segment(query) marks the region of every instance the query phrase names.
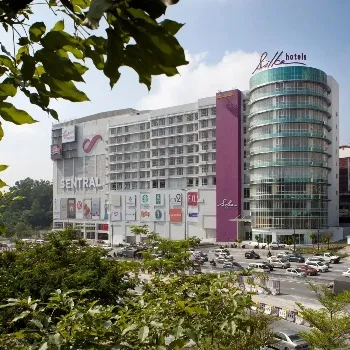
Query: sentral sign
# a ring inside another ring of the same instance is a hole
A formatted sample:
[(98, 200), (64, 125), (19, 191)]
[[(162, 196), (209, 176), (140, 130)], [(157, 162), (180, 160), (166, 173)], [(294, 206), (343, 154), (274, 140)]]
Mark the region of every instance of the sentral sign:
[(94, 177), (86, 178), (88, 177), (83, 177), (81, 178), (65, 178), (61, 179), (60, 186), (61, 189), (74, 189), (81, 190), (93, 188), (98, 188), (102, 187), (102, 183), (98, 177)]
[(267, 68), (272, 68), (276, 66), (285, 65), (305, 65), (307, 64), (303, 61), (306, 61), (306, 54), (302, 53), (284, 53), (284, 51), (278, 52), (280, 51), (277, 51), (274, 56), (270, 60), (267, 52), (265, 52), (261, 55), (260, 60), (256, 68), (255, 69), (252, 74), (253, 74), (258, 71)]

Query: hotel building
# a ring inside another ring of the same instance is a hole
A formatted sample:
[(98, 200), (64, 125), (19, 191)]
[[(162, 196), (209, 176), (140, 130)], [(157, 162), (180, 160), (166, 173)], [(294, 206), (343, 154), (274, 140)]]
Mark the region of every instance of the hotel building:
[(284, 240), (294, 233), (299, 243), (308, 242), (308, 235), (318, 230), (333, 230), (336, 236), (342, 234), (338, 227), (338, 128), (339, 122), (338, 85), (334, 79), (318, 69), (299, 66), (287, 66), (260, 71), (252, 76), (249, 91), (231, 90), (187, 104), (149, 111), (127, 109), (101, 113), (57, 124), (52, 129), (51, 157), (54, 162), (54, 230), (71, 225), (80, 230), (86, 239), (108, 241), (114, 244), (123, 241), (134, 242), (143, 238), (133, 236), (130, 228), (134, 225), (147, 224), (151, 229), (165, 237), (179, 239), (192, 236), (220, 242), (229, 242), (238, 237), (242, 239), (256, 239), (258, 234), (261, 239)]

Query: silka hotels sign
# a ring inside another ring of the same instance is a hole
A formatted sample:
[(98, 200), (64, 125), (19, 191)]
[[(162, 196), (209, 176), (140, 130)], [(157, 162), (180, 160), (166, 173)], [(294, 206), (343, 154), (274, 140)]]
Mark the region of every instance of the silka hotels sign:
[(257, 66), (253, 72), (252, 74), (253, 74), (260, 70), (267, 68), (271, 68), (282, 65), (305, 65), (307, 64), (303, 61), (306, 61), (306, 54), (303, 53), (297, 54), (296, 53), (292, 54), (284, 53), (284, 51), (278, 52), (280, 51), (277, 51), (274, 56), (270, 59), (267, 52), (265, 52), (261, 55), (260, 60)]

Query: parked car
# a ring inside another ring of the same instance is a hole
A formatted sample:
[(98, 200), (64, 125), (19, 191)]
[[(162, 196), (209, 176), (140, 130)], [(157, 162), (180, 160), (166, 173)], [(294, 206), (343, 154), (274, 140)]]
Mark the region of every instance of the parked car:
[(268, 273), (270, 272), (270, 268), (265, 264), (263, 263), (259, 263), (253, 262), (255, 263), (249, 263), (248, 268), (249, 269), (255, 272), (259, 272)]
[(286, 260), (276, 258), (274, 259), (269, 259), (271, 265), (275, 268), (280, 268), (285, 269), (290, 267), (291, 266), (289, 262)]
[(291, 262), (303, 263), (305, 262), (305, 258), (301, 255), (297, 253), (293, 253), (288, 256), (288, 261)]
[(233, 261), (234, 260), (234, 256), (232, 255), (226, 255), (225, 258), (225, 260), (229, 261)]
[(223, 264), (223, 268), (232, 270), (237, 271), (241, 271), (245, 269), (241, 266), (241, 265), (236, 262), (226, 262)]
[(342, 273), (342, 276), (350, 278), (350, 268), (348, 268), (348, 270)]
[(330, 263), (325, 261), (323, 258), (314, 256), (314, 257), (307, 258), (306, 261), (307, 265), (310, 262), (321, 262), (323, 263), (329, 267), (329, 265)]
[(214, 252), (215, 256), (217, 256), (221, 255), (226, 254), (226, 250), (225, 252), (226, 249), (215, 249)]
[(298, 268), (289, 268), (287, 269), (286, 270), (286, 275), (290, 276), (299, 277), (306, 277), (306, 273), (300, 269)]
[(273, 241), (275, 242), (271, 242), (269, 246), (271, 250), (272, 249), (278, 249), (283, 248), (281, 249), (285, 248), (285, 245), (284, 244), (280, 244), (280, 243)]
[(221, 256), (223, 255), (219, 256), (216, 258), (216, 262), (220, 264), (223, 264), (224, 263), (226, 259), (225, 260), (225, 256)]
[(270, 271), (273, 271), (274, 268), (273, 265), (272, 266), (269, 262), (265, 261), (262, 261), (261, 263), (269, 267)]
[(249, 251), (245, 253), (245, 258), (250, 259), (259, 259), (260, 257), (260, 255), (253, 251)]
[(277, 255), (278, 258), (288, 259), (289, 256), (292, 255), (292, 252), (285, 251), (283, 252), (279, 252)]
[(319, 275), (318, 274), (318, 270), (308, 265), (304, 264), (297, 264), (296, 267), (300, 269), (306, 273), (306, 275), (311, 276)]
[(318, 261), (309, 261), (309, 263), (307, 258), (306, 264), (311, 267), (316, 269), (319, 272), (327, 272), (328, 270), (328, 266), (322, 262)]
[(254, 241), (244, 241), (241, 243), (241, 247), (244, 248), (251, 248), (258, 249), (259, 247), (259, 243)]
[(315, 254), (315, 257), (320, 257), (324, 259), (325, 261), (333, 264), (335, 263), (339, 263), (340, 261), (340, 257), (331, 253), (318, 253), (320, 254)]
[(299, 350), (306, 350), (310, 349), (309, 344), (299, 336), (298, 332), (294, 330), (283, 330), (275, 333), (275, 337), (277, 341), (273, 346), (274, 348), (284, 350), (298, 349)]

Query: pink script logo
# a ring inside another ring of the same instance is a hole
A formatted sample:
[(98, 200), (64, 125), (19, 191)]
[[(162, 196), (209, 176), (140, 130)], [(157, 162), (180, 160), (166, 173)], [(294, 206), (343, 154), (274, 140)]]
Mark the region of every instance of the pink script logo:
[(93, 148), (96, 143), (100, 140), (102, 140), (102, 136), (100, 135), (94, 135), (91, 140), (89, 139), (85, 139), (83, 142), (82, 147), (85, 153), (89, 153)]

